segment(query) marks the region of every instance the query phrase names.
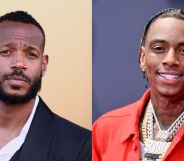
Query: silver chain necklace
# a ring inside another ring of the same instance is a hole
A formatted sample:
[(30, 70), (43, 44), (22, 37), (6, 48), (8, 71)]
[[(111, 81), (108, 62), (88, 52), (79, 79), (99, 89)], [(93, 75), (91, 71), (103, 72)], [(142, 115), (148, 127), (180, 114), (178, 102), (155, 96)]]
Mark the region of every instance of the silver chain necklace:
[[(157, 118), (152, 104), (150, 99), (148, 106), (148, 110), (146, 115), (147, 123), (146, 129), (147, 133), (147, 138), (145, 142), (145, 155), (144, 155), (146, 159), (154, 160), (163, 158), (164, 155), (166, 151), (170, 145), (172, 140), (184, 122), (184, 112), (177, 118), (167, 130), (162, 130), (159, 123)], [(160, 141), (154, 140), (154, 134), (153, 130), (154, 118), (155, 120), (157, 125), (159, 129), (159, 130), (156, 136), (159, 140)]]
[(172, 124), (167, 130), (162, 130), (160, 126), (159, 122), (155, 113), (155, 111), (151, 102), (150, 100), (148, 107), (149, 105), (150, 112), (152, 116), (149, 116), (153, 118), (149, 121), (148, 122), (148, 126), (152, 126), (150, 127), (152, 135), (151, 137), (153, 138), (153, 119), (155, 119), (157, 125), (159, 129), (159, 130), (156, 137), (160, 140), (163, 141), (169, 142), (173, 139), (177, 132), (184, 122), (184, 113), (183, 111), (180, 115)]

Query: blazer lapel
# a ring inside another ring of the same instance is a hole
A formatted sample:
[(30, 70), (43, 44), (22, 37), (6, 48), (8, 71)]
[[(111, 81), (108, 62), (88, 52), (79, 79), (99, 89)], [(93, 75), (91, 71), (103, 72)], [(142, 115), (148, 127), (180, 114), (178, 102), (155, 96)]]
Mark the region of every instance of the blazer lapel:
[(40, 98), (38, 106), (34, 117), (28, 133), (25, 140), (24, 144), (22, 146), (21, 151), (19, 157), (19, 161), (45, 161), (47, 160), (47, 156), (49, 152), (49, 145), (51, 140), (53, 128), (53, 126), (51, 126), (53, 119), (53, 114), (44, 103)]

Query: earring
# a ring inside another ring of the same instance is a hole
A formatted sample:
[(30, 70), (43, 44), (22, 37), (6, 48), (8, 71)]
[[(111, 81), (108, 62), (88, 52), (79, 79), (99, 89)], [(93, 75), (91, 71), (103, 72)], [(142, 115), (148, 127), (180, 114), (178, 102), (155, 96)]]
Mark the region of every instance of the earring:
[(143, 79), (145, 79), (145, 87), (147, 90), (148, 86), (148, 80), (145, 70), (143, 72)]
[(147, 78), (146, 77), (146, 74), (144, 70), (143, 72), (143, 79)]

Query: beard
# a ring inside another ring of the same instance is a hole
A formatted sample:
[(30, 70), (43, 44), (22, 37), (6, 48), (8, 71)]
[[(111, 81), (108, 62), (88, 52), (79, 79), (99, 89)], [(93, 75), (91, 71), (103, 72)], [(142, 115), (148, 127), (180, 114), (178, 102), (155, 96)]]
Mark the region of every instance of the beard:
[[(41, 73), (36, 77), (34, 79), (30, 87), (24, 95), (12, 95), (8, 93), (3, 89), (1, 83), (0, 86), (0, 100), (5, 103), (8, 104), (24, 104), (28, 102), (32, 99), (34, 99), (39, 91), (40, 91), (41, 87), (42, 77), (42, 73)], [(4, 75), (3, 78), (6, 79), (9, 77), (14, 76), (20, 76), (22, 77), (31, 83), (31, 79), (30, 79), (25, 75), (24, 75), (22, 71), (15, 71), (9, 74)]]

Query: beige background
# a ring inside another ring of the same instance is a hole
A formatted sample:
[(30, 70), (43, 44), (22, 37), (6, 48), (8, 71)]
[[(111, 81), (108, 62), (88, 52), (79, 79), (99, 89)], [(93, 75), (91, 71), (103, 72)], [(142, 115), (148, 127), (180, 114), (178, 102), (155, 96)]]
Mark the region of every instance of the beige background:
[(91, 113), (91, 99), (92, 95), (91, 86), (92, 82), (91, 73), (92, 40), (92, 28), (91, 19), (92, 7), (91, 0), (54, 0), (50, 1), (40, 0), (5, 0), (1, 1), (0, 14), (3, 14), (7, 12), (18, 10), (23, 10), (27, 11), (40, 22), (46, 33), (46, 45), (45, 54), (49, 54), (49, 63), (46, 75), (43, 79), (42, 89), (40, 94), (49, 107), (55, 112), (61, 116), (91, 130), (92, 111)]

